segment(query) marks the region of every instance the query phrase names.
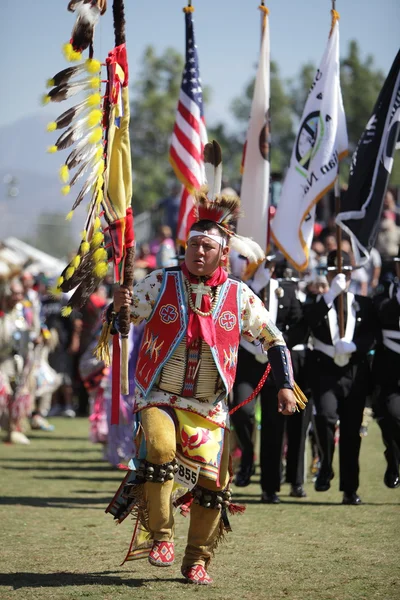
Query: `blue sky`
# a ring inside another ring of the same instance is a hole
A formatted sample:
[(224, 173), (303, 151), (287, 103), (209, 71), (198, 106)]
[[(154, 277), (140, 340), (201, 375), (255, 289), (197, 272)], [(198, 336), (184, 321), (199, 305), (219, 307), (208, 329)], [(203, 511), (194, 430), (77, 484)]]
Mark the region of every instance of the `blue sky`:
[[(0, 46), (3, 68), (3, 82), (0, 103), (0, 126), (39, 112), (39, 97), (45, 91), (45, 80), (67, 65), (61, 54), (61, 45), (69, 39), (74, 16), (66, 10), (67, 0), (1, 0)], [(193, 0), (195, 25), (202, 81), (212, 88), (211, 104), (206, 107), (206, 120), (210, 123), (220, 120), (229, 122), (228, 111), (231, 100), (240, 95), (254, 73), (259, 47), (259, 13), (257, 0)], [(318, 63), (324, 50), (330, 25), (331, 2), (327, 0), (267, 0), (265, 4), (270, 10), (271, 55), (280, 67), (282, 76), (286, 78), (295, 77), (301, 65), (310, 61)], [(387, 73), (399, 47), (400, 0), (338, 0), (335, 5), (340, 14), (341, 55), (346, 54), (350, 38), (358, 40), (363, 58), (369, 53), (374, 57), (375, 65)], [(181, 8), (186, 4), (181, 0), (126, 0), (127, 42), (132, 81), (140, 67), (140, 59), (146, 46), (152, 44), (159, 53), (171, 46), (184, 53), (184, 17)], [(98, 27), (95, 46), (95, 57), (104, 58), (113, 45), (111, 0), (109, 0), (109, 9)]]

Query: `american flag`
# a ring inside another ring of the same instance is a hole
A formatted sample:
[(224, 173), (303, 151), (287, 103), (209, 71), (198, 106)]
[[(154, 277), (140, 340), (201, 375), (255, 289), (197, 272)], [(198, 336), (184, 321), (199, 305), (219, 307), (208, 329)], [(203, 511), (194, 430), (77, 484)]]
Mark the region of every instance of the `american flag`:
[(195, 42), (192, 12), (187, 11), (185, 15), (186, 43), (186, 58), (173, 133), (170, 148), (170, 161), (176, 175), (183, 185), (182, 190), (177, 235), (178, 242), (182, 243), (186, 242), (188, 230), (194, 221), (194, 200), (192, 194), (203, 185), (205, 181), (203, 155), (204, 146), (207, 142), (207, 135), (204, 117), (202, 92), (197, 49)]

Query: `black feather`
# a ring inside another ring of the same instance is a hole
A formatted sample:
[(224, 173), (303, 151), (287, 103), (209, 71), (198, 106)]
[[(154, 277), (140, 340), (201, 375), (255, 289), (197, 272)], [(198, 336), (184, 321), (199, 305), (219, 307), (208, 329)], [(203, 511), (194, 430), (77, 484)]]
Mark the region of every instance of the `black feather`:
[(53, 86), (59, 86), (66, 83), (74, 76), (81, 72), (85, 67), (85, 63), (78, 65), (69, 67), (57, 73), (51, 80)]

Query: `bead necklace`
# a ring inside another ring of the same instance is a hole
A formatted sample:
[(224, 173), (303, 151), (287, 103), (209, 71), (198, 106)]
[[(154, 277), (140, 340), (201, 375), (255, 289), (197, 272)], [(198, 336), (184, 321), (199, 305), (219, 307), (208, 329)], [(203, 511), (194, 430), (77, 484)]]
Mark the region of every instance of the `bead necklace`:
[(221, 286), (216, 287), (215, 293), (209, 312), (204, 312), (198, 309), (195, 305), (192, 298), (192, 292), (193, 294), (191, 283), (185, 277), (185, 283), (187, 288), (188, 294), (188, 302), (189, 306), (193, 312), (199, 316), (204, 317), (208, 317), (212, 315), (218, 302), (220, 294)]

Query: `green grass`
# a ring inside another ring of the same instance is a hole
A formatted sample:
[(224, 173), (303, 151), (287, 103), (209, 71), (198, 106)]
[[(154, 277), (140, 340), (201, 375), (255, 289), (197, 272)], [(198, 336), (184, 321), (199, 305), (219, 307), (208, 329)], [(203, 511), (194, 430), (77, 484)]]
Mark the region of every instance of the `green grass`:
[(365, 503), (361, 507), (342, 506), (337, 478), (327, 493), (316, 493), (311, 483), (306, 483), (307, 499), (290, 499), (288, 486), (282, 486), (280, 505), (260, 505), (260, 491), (256, 476), (255, 483), (236, 494), (237, 500), (247, 504), (247, 512), (230, 520), (234, 530), (219, 549), (209, 571), (216, 583), (211, 587), (188, 586), (182, 583), (179, 566), (185, 544), (187, 520), (177, 516), (176, 536), (177, 562), (170, 569), (156, 569), (143, 560), (120, 566), (130, 540), (132, 521), (127, 520), (120, 526), (115, 525), (111, 516), (103, 514), (123, 475), (102, 462), (100, 447), (92, 445), (87, 439), (88, 423), (86, 419), (69, 420), (57, 418), (53, 420), (57, 430), (51, 433), (34, 432), (31, 445), (26, 448), (0, 444), (1, 525), (0, 550), (0, 599), (51, 599), (68, 600), (84, 598), (92, 600), (164, 599), (251, 600), (257, 599), (322, 600), (400, 600), (399, 558), (400, 554), (400, 489), (388, 490), (382, 482), (385, 465), (379, 429), (375, 423), (371, 423), (369, 434), (362, 442), (360, 495)]

